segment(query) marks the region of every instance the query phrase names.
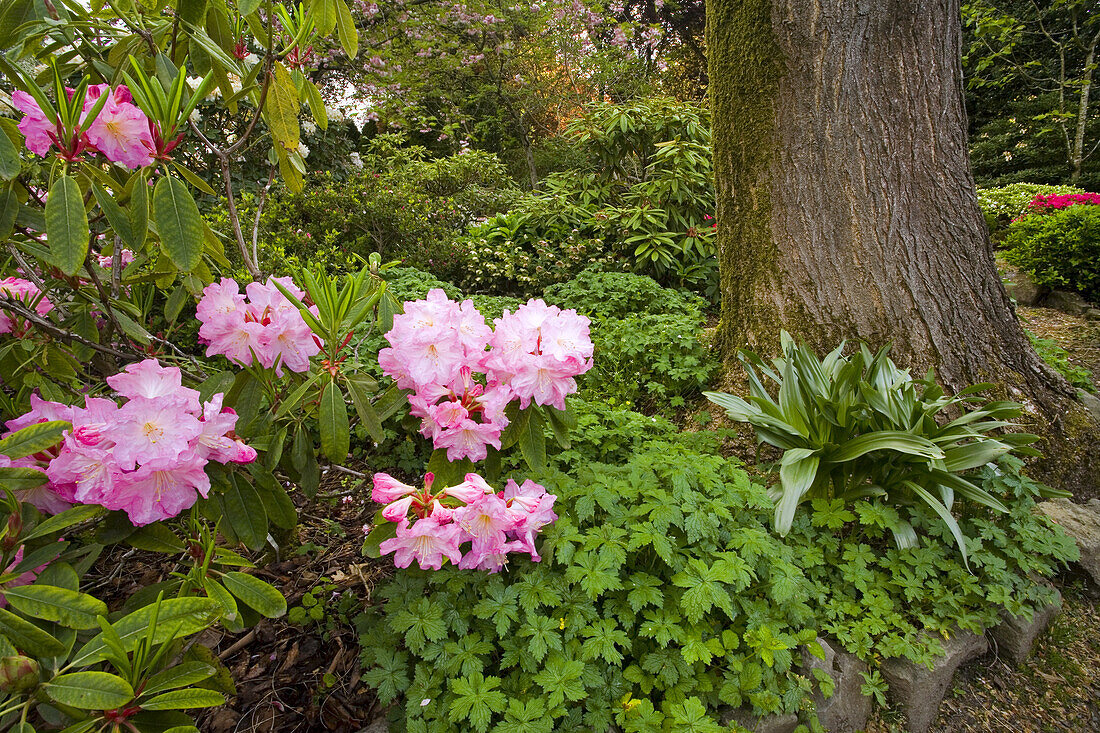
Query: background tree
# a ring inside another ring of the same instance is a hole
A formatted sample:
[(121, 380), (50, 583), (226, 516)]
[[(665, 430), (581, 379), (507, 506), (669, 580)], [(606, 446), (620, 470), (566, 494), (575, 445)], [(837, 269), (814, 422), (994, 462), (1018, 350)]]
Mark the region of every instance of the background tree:
[(1100, 116), (1093, 101), (1092, 83), (1100, 34), (1100, 14), (1095, 13), (1095, 3), (1079, 0), (1040, 3), (1033, 0), (976, 0), (962, 4), (965, 34), (963, 58), (975, 174), (981, 178), (1009, 182), (1020, 180), (1056, 183), (1067, 179), (1089, 185), (1095, 181), (1095, 165), (1089, 166), (1100, 142)]
[(994, 264), (989, 239), (977, 203), (967, 153), (960, 58), (960, 10), (957, 2), (920, 3), (904, 0), (859, 4), (834, 1), (711, 0), (707, 7), (711, 99), (713, 104), (719, 253), (723, 291), (720, 337), (728, 355), (741, 346), (774, 353), (782, 328), (824, 350), (845, 338), (861, 338), (877, 346), (891, 341), (900, 360), (919, 371), (935, 366), (942, 381), (954, 389), (984, 381), (1003, 382), (1012, 394), (1029, 399), (1053, 413), (1072, 390), (1036, 357), (1018, 324)]

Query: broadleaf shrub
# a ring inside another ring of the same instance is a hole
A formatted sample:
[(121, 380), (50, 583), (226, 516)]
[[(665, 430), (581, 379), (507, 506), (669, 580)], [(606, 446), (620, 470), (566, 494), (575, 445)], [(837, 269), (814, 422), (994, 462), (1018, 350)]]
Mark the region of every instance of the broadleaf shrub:
[(1100, 301), (1100, 206), (1073, 206), (1039, 216), (1029, 216), (1012, 224), (1007, 231), (1003, 243), (1008, 261), (1028, 272), (1038, 284), (1053, 288), (1075, 290), (1091, 301)]
[(980, 188), (977, 191), (978, 202), (991, 233), (996, 236), (1014, 220), (1027, 214), (1029, 205), (1036, 196), (1079, 194), (1086, 193), (1083, 189), (1073, 186), (1021, 183), (1014, 183), (1002, 187)]

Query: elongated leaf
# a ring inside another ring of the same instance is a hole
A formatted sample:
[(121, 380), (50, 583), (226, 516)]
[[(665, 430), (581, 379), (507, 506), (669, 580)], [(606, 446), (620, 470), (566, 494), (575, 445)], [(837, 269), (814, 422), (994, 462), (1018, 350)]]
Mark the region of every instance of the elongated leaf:
[(125, 212), (117, 202), (113, 196), (109, 194), (98, 183), (93, 185), (92, 190), (98, 204), (115, 234), (128, 244), (133, 238), (130, 221)]
[(915, 494), (925, 501), (927, 505), (935, 511), (948, 527), (956, 542), (962, 556), (965, 568), (969, 569), (965, 538), (956, 520), (941, 502), (926, 490), (913, 482), (905, 481), (906, 486)]
[(264, 110), (272, 136), (283, 152), (298, 149), (300, 134), (298, 118), (300, 104), (297, 90), (289, 72), (281, 62), (276, 62), (271, 82), (268, 90), (267, 103)]
[(177, 178), (166, 176), (156, 183), (153, 195), (153, 214), (164, 251), (175, 265), (185, 272), (189, 272), (199, 266), (204, 245), (202, 221), (198, 208), (186, 185)]
[(982, 466), (1011, 451), (1013, 447), (995, 440), (985, 440), (977, 443), (973, 443), (945, 450), (944, 467), (949, 472), (961, 472)]
[(0, 130), (0, 179), (11, 181), (19, 175), (21, 168), (21, 161), (18, 149), (6, 133)]
[(75, 629), (85, 629), (97, 627), (96, 616), (107, 614), (107, 606), (101, 601), (89, 595), (63, 588), (47, 585), (34, 584), (7, 588), (3, 592), (11, 606), (24, 614), (36, 618), (56, 622), (64, 626)]
[(350, 430), (344, 394), (334, 380), (326, 385), (321, 400), (319, 418), (319, 427), (322, 450), (329, 459), (338, 462), (346, 460), (350, 447)]
[(932, 458), (944, 458), (943, 451), (929, 440), (912, 434), (898, 431), (879, 431), (857, 437), (845, 443), (829, 456), (830, 460), (837, 462), (849, 461), (876, 450), (886, 450)]
[(277, 618), (283, 616), (286, 612), (286, 600), (279, 591), (269, 584), (253, 576), (239, 572), (233, 571), (225, 574), (221, 579), (226, 588), (235, 596), (247, 605), (268, 618)]
[(67, 648), (63, 643), (36, 625), (18, 616), (4, 608), (0, 608), (0, 633), (12, 640), (17, 641), (19, 648), (25, 652), (34, 656), (46, 658), (58, 656), (64, 654)]
[(544, 426), (545, 422), (540, 411), (533, 406), (524, 412), (531, 413), (526, 428), (519, 437), (519, 445), (521, 453), (531, 470), (538, 470), (546, 466), (546, 451)]
[(312, 0), (310, 4), (310, 12), (316, 24), (316, 28), (318, 33), (323, 36), (328, 36), (332, 33), (336, 26), (337, 20), (337, 15), (334, 0)]
[(382, 424), (370, 401), (370, 397), (359, 383), (349, 379), (348, 384), (349, 393), (361, 423), (376, 443), (381, 443), (384, 438)]
[(812, 485), (816, 477), (821, 457), (809, 449), (788, 449), (781, 458), (780, 477), (783, 493), (776, 507), (775, 524), (777, 533), (784, 535), (789, 531), (799, 502)]
[(139, 252), (144, 248), (144, 244), (148, 234), (148, 220), (149, 214), (148, 191), (149, 187), (144, 173), (140, 171), (132, 178), (130, 185), (130, 199), (128, 207), (128, 215), (130, 226), (130, 237), (126, 242), (134, 252)]
[(33, 531), (23, 538), (26, 541), (64, 530), (72, 526), (97, 517), (107, 512), (102, 507), (93, 505), (79, 505), (73, 507), (45, 520), (36, 526)]
[(57, 445), (62, 439), (64, 431), (71, 428), (70, 423), (63, 421), (48, 421), (28, 426), (0, 441), (0, 453), (13, 460), (29, 456)]
[(205, 663), (194, 661), (186, 661), (162, 671), (150, 677), (143, 689), (143, 695), (153, 695), (170, 690), (195, 684), (214, 675), (216, 671), (214, 667)]
[(75, 179), (66, 174), (57, 179), (51, 188), (45, 208), (46, 227), (49, 244), (51, 260), (67, 275), (73, 276), (84, 263), (87, 254), (89, 242), (89, 226), (79, 185)]
[(335, 0), (337, 16), (337, 28), (340, 41), (342, 47), (349, 58), (356, 58), (358, 51), (358, 33), (352, 16), (344, 0)]
[(45, 687), (46, 694), (52, 699), (64, 705), (86, 710), (107, 710), (121, 707), (134, 698), (134, 691), (128, 682), (117, 676), (104, 672), (86, 671), (61, 675), (51, 680)]
[[(221, 608), (217, 602), (204, 597), (186, 597), (163, 600), (160, 605), (154, 643), (159, 644), (169, 639), (179, 626), (178, 636), (183, 637), (202, 630), (215, 620)], [(153, 606), (146, 606), (115, 622), (113, 626), (126, 650), (132, 651), (140, 639), (146, 638), (152, 620)], [(102, 660), (106, 647), (102, 633), (92, 638), (73, 658), (73, 665), (90, 665)]]
[(0, 185), (0, 240), (5, 240), (11, 235), (22, 208), (13, 184)]
[(47, 481), (46, 475), (41, 469), (25, 467), (7, 467), (0, 469), (0, 484), (16, 492), (31, 489), (41, 485)]
[(233, 474), (223, 497), (228, 514), (226, 518), (241, 541), (250, 549), (259, 550), (265, 543), (268, 531), (268, 520), (262, 501), (255, 488), (246, 480)]
[(180, 710), (196, 708), (214, 707), (225, 703), (225, 698), (219, 693), (211, 690), (201, 689), (188, 689), (168, 692), (150, 699), (144, 700), (140, 703), (143, 710)]

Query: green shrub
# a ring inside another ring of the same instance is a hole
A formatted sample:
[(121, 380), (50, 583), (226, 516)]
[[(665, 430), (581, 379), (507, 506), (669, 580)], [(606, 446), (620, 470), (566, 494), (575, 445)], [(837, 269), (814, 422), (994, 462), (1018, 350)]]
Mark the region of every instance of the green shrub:
[(951, 548), (951, 532), (927, 506), (913, 505), (908, 517), (926, 539), (909, 548), (893, 548), (887, 538), (889, 530), (900, 518), (897, 509), (880, 500), (858, 500), (847, 505), (842, 499), (817, 498), (812, 501), (812, 511), (799, 515), (787, 540), (795, 549), (798, 563), (820, 594), (815, 603), (822, 632), (839, 640), (847, 650), (866, 660), (881, 657), (903, 657), (928, 666), (943, 651), (936, 637), (953, 633), (956, 627), (979, 634), (1000, 622), (1001, 609), (1018, 616), (1030, 617), (1033, 611), (1054, 601), (1055, 590), (1041, 578), (1053, 576), (1058, 567), (1077, 558), (1077, 546), (1055, 525), (1034, 510), (1035, 500), (1043, 489), (1021, 475), (1022, 461), (1006, 456), (996, 468), (986, 465), (974, 479), (985, 492), (1012, 508), (1006, 516), (972, 503), (962, 507), (959, 525), (968, 542), (969, 569)]
[(546, 288), (543, 294), (546, 302), (569, 308), (598, 319), (613, 318), (624, 318), (640, 314), (657, 315), (685, 315), (698, 319), (708, 303), (703, 299), (692, 294), (664, 287), (649, 277), (623, 272), (608, 272), (592, 266), (569, 281)]
[(1025, 183), (1016, 183), (994, 188), (981, 188), (977, 190), (978, 202), (991, 233), (997, 234), (1006, 227), (1015, 219), (1024, 215), (1027, 211), (1028, 205), (1036, 195), (1058, 195), (1086, 193), (1083, 189), (1074, 186)]
[(718, 358), (701, 336), (701, 323), (698, 318), (682, 314), (642, 314), (621, 318), (607, 318), (595, 322), (591, 331), (595, 352), (593, 368), (583, 377), (582, 394), (590, 398), (613, 399), (639, 407), (652, 407), (660, 405), (683, 406), (689, 397), (700, 394), (718, 367)]
[[(963, 475), (1013, 451), (1036, 456), (1028, 446), (1037, 437), (1021, 433), (988, 434), (1012, 426), (1011, 420), (1021, 415), (1021, 405), (1008, 402), (987, 402), (976, 395), (992, 385), (977, 385), (950, 397), (931, 378), (916, 380), (889, 360), (887, 347), (872, 355), (865, 345), (846, 357), (843, 344), (821, 361), (807, 345), (797, 345), (785, 331), (782, 336), (783, 356), (768, 363), (745, 349), (738, 354), (749, 376), (749, 401), (723, 393), (707, 392), (707, 397), (726, 410), (731, 418), (753, 425), (758, 439), (782, 451), (781, 459), (767, 468), (777, 471), (775, 526), (779, 534), (788, 534), (799, 506), (816, 499), (836, 503), (840, 510), (869, 497), (880, 497), (890, 513), (887, 525), (898, 548), (917, 547), (919, 518), (928, 509), (937, 515), (959, 548), (965, 565), (967, 558), (967, 540), (951, 511), (957, 497), (1007, 514), (1005, 505)], [(767, 390), (760, 375), (775, 384), (776, 398)], [(942, 418), (953, 413), (963, 413), (954, 419)]]
[[(385, 134), (373, 140), (363, 157), (364, 169), (344, 179), (327, 172), (310, 179), (302, 192), (295, 195), (283, 189), (274, 189), (261, 215), (261, 247), (273, 251), (260, 256), (285, 270), (279, 257), (318, 262), (317, 249), (336, 248), (352, 260), (378, 251), (385, 260), (403, 259), (408, 265), (428, 269), (448, 279), (463, 271), (455, 241), (474, 221), (507, 209), (520, 193), (511, 183), (501, 162), (491, 154), (475, 151), (432, 160), (424, 148), (404, 146), (401, 138)], [(254, 196), (243, 204), (242, 220), (251, 222), (256, 208)], [(338, 257), (318, 264), (341, 267)], [(211, 214), (215, 222), (221, 214)]]
[(1012, 224), (1008, 229), (1004, 241), (1007, 260), (1028, 272), (1038, 284), (1054, 288), (1075, 290), (1092, 301), (1100, 301), (1100, 206), (1072, 206), (1041, 216), (1029, 216)]
[(792, 670), (796, 648), (815, 639), (812, 610), (805, 602), (812, 591), (793, 561), (793, 553), (764, 529), (768, 497), (732, 461), (665, 443), (651, 443), (622, 466), (590, 463), (571, 476), (555, 472), (539, 479), (557, 498), (558, 521), (544, 530), (540, 564), (520, 560), (497, 576), (446, 567), (439, 571), (404, 570), (374, 593), (385, 602), (371, 607), (359, 621), (365, 682), (375, 689), (383, 705), (402, 699), (392, 715), (399, 731), (521, 731), (607, 731), (613, 724), (621, 731), (720, 731), (713, 718), (719, 705), (750, 706), (759, 714), (799, 710), (810, 683)]
[(583, 234), (568, 223), (567, 218), (544, 208), (545, 204), (539, 199), (528, 196), (507, 214), (500, 214), (471, 228), (455, 245), (464, 265), (456, 280), (468, 291), (532, 297), (553, 283), (568, 282), (579, 272), (594, 263), (601, 267), (611, 269), (624, 267), (617, 256), (608, 252), (602, 238)]

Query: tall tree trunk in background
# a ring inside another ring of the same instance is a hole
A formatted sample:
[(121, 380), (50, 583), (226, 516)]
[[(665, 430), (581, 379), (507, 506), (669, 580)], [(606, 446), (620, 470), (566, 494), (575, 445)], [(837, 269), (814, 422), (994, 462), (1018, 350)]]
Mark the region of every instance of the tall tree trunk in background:
[(782, 328), (826, 351), (845, 338), (860, 338), (876, 346), (893, 341), (895, 359), (920, 371), (935, 365), (942, 382), (956, 389), (978, 381), (1003, 382), (1016, 397), (1029, 398), (1052, 414), (1073, 391), (1035, 355), (1020, 327), (993, 261), (991, 244), (977, 202), (967, 151), (960, 55), (961, 20), (958, 0), (707, 0), (707, 34), (713, 114), (719, 250), (723, 304), (719, 335), (727, 355), (744, 346), (774, 354)]
[(1070, 179), (1075, 183), (1080, 179), (1085, 155), (1084, 149), (1086, 128), (1090, 101), (1090, 95), (1096, 47), (1100, 39), (1100, 31), (1093, 38), (1089, 46), (1085, 62), (1085, 71), (1080, 92), (1072, 161), (1073, 171)]

